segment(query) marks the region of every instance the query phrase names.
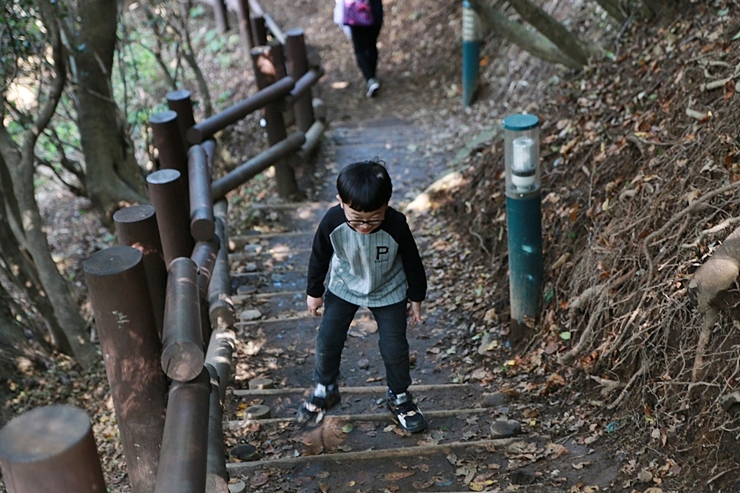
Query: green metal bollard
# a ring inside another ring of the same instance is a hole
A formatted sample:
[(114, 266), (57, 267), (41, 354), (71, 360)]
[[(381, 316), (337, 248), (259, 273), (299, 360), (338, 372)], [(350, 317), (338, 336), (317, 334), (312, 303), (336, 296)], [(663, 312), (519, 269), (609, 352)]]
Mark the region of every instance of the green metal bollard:
[(462, 46), (462, 65), (463, 71), (462, 75), (463, 97), (464, 106), (470, 106), (474, 98), (477, 87), (477, 83), (479, 74), (480, 58), (481, 32), (480, 19), (477, 13), (472, 8), (468, 0), (463, 0), (462, 31), (462, 37), (463, 41)]
[(510, 291), (510, 307), (512, 326), (510, 341), (515, 344), (522, 337), (526, 318), (534, 319), (538, 314), (543, 272), (542, 257), (542, 229), (540, 175), (539, 164), (539, 120), (537, 116), (525, 114), (515, 114), (504, 119), (505, 141), (505, 158), (506, 198)]

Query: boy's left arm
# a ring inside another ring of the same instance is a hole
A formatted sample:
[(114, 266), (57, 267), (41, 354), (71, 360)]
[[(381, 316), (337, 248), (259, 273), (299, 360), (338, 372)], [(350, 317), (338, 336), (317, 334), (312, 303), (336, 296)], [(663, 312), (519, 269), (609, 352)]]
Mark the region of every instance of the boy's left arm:
[(417, 322), (422, 323), (421, 312), (421, 304), (425, 298), (427, 287), (427, 281), (424, 267), (415, 241), (407, 224), (405, 223), (401, 237), (399, 239), (399, 250), (407, 280), (408, 287), (407, 294), (410, 304), (408, 313), (411, 318), (410, 326)]

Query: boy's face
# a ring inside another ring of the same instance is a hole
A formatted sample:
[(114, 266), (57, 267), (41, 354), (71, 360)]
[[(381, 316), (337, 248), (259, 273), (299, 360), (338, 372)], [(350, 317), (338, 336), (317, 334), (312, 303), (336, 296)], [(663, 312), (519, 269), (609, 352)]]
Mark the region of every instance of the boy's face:
[(377, 210), (365, 212), (357, 211), (345, 204), (338, 196), (340, 205), (344, 212), (348, 225), (361, 234), (368, 234), (374, 231), (380, 226), (383, 221), (388, 205), (385, 204)]

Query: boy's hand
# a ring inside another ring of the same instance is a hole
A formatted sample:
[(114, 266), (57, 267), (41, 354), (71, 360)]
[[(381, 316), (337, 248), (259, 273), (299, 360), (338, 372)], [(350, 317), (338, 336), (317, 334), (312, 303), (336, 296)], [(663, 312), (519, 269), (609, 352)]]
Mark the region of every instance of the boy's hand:
[(410, 318), (409, 325), (412, 326), (417, 322), (423, 325), (423, 321), (421, 317), (421, 302), (411, 301), (408, 309), (407, 314)]
[(323, 306), (323, 297), (318, 297), (318, 298), (307, 295), (307, 305), (309, 313), (315, 316), (321, 316), (318, 310)]

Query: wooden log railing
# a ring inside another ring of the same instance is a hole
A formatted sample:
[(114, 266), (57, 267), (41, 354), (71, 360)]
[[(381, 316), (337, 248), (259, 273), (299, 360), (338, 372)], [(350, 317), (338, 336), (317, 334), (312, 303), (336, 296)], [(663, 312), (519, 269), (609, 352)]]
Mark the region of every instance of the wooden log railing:
[[(307, 59), (303, 33), (299, 28), (283, 33), (255, 0), (213, 0), (219, 29), (228, 27), (224, 7), (238, 11), (254, 64), (258, 92), (197, 124), (189, 91), (179, 90), (167, 94), (167, 110), (153, 115), (150, 120), (159, 169), (146, 177), (152, 205), (136, 205), (119, 210), (114, 216), (119, 245), (92, 254), (83, 265), (133, 493), (228, 493), (228, 481), (222, 429), (223, 404), (235, 349), (235, 317), (229, 277), (226, 195), (269, 167), (275, 166), (278, 193), (286, 199), (297, 192), (294, 170), (314, 152), (327, 125), (323, 102), (312, 97), (311, 90), (325, 72), (320, 66), (312, 66)], [(9, 493), (103, 491), (105, 487), (88, 418), (80, 409), (52, 407), (25, 412), (0, 431), (0, 465), (6, 478), (11, 478)], [(223, 176), (213, 179), (217, 157), (215, 135), (256, 111), (265, 112), (269, 147)], [(32, 456), (24, 453), (34, 447), (45, 452)], [(267, 46), (268, 30), (274, 42)]]

